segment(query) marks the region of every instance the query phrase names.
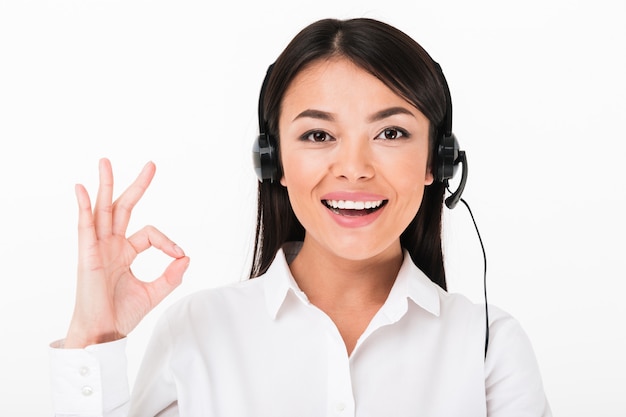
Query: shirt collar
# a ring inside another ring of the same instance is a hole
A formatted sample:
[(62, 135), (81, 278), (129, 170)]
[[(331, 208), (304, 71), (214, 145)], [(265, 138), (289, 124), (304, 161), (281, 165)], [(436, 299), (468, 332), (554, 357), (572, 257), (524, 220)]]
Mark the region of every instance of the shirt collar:
[[(436, 316), (440, 314), (440, 302), (438, 286), (431, 281), (412, 261), (407, 251), (404, 250), (404, 259), (394, 284), (386, 301), (380, 311), (392, 322), (399, 320), (407, 311), (407, 300), (410, 300), (423, 309)], [(305, 304), (309, 304), (308, 298), (299, 288), (289, 269), (289, 263), (295, 258), (301, 247), (302, 242), (287, 243), (281, 248), (264, 276), (265, 284), (265, 296), (268, 312), (272, 319), (276, 318), (289, 293), (293, 294)]]
[(403, 262), (387, 299), (380, 311), (392, 322), (398, 321), (406, 312), (408, 308), (407, 300), (410, 300), (418, 306), (436, 316), (439, 316), (440, 310), (440, 300), (438, 286), (431, 281), (413, 262), (408, 252), (405, 249)]
[(268, 312), (273, 319), (276, 318), (280, 309), (283, 305), (289, 292), (293, 293), (296, 296), (304, 303), (309, 304), (309, 301), (305, 294), (299, 288), (289, 269), (289, 264), (296, 256), (301, 248), (302, 242), (291, 242), (286, 244), (278, 251), (274, 260), (268, 269), (264, 276), (265, 284), (265, 296)]

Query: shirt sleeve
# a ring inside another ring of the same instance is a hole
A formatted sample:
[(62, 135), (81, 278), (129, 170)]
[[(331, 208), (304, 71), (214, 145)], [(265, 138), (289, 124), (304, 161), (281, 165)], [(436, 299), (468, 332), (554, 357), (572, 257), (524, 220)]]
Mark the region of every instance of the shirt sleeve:
[(164, 314), (157, 323), (147, 347), (132, 391), (129, 415), (133, 417), (174, 417), (179, 415), (177, 399), (179, 394), (177, 384), (172, 371), (172, 363), (177, 361), (172, 352), (174, 340), (180, 339), (171, 333), (168, 317)]
[(50, 348), (53, 404), (56, 417), (124, 417), (128, 416), (139, 417), (178, 417), (177, 388), (170, 368), (171, 362), (171, 336), (167, 320), (161, 319), (157, 325), (145, 353), (140, 371), (134, 385), (131, 396), (127, 376), (126, 339), (89, 346), (84, 349), (62, 349), (62, 341), (53, 343)]
[(126, 338), (117, 341), (89, 346), (83, 349), (62, 349), (62, 340), (51, 344), (49, 351), (51, 370), (52, 394), (55, 416), (93, 416), (122, 417), (127, 415), (129, 396), (129, 388), (127, 376), (127, 366), (125, 350), (126, 344)]
[(545, 395), (542, 381), (537, 361), (529, 339), (518, 322), (511, 316), (494, 307), (490, 306), (490, 314), (493, 318), (490, 324), (490, 335), (489, 346), (485, 364), (485, 382), (488, 417), (551, 417), (552, 413)]

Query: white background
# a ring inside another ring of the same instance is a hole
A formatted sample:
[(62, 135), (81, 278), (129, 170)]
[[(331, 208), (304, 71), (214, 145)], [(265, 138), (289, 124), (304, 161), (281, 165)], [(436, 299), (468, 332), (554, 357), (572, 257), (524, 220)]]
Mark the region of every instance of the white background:
[[(112, 160), (119, 189), (126, 186), (149, 159), (157, 163), (156, 179), (137, 209), (129, 230), (153, 223), (179, 243), (193, 259), (183, 285), (141, 324), (131, 336), (128, 350), (131, 382), (153, 324), (163, 308), (189, 292), (245, 278), (249, 266), (255, 207), (255, 180), (249, 150), (256, 132), (256, 99), (265, 70), (299, 29), (321, 17), (372, 17), (391, 23), (418, 40), (442, 66), (450, 83), (454, 105), (454, 130), (469, 158), (470, 176), (464, 197), (471, 204), (485, 242), (489, 262), (488, 285), (490, 301), (518, 317), (533, 342), (555, 416), (626, 416), (626, 309), (624, 301), (624, 170), (626, 95), (626, 2), (618, 1), (528, 0), (524, 2), (447, 0), (443, 1), (267, 1), (250, 3), (199, 1), (96, 0), (68, 1), (1, 0), (0, 5), (0, 307), (0, 414), (15, 416), (48, 415), (51, 408), (47, 355), (48, 342), (63, 337), (73, 308), (76, 252), (74, 183), (82, 182), (94, 193), (97, 187), (97, 160), (104, 155)], [(446, 214), (446, 249), (450, 291), (463, 292), (479, 303), (482, 299), (482, 258), (467, 210), (462, 205)], [(150, 251), (135, 268), (147, 280), (157, 275), (165, 261)]]

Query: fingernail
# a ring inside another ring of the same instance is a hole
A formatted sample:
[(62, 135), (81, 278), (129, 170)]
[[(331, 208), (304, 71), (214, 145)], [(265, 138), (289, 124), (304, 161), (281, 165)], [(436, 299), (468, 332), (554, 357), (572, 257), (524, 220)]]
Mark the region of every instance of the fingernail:
[(174, 250), (175, 254), (179, 257), (183, 257), (185, 255), (183, 250), (177, 245), (174, 245)]

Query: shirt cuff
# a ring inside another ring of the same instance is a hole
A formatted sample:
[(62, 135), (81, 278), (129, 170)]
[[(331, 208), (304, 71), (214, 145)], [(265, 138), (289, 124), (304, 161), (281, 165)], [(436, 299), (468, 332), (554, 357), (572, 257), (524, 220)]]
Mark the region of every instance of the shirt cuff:
[(56, 414), (64, 414), (92, 416), (100, 415), (121, 406), (129, 401), (129, 389), (127, 375), (127, 365), (125, 352), (126, 344), (126, 338), (111, 342), (88, 346), (83, 349), (61, 349), (63, 341), (54, 342), (50, 345), (49, 354), (51, 369), (53, 403)]

